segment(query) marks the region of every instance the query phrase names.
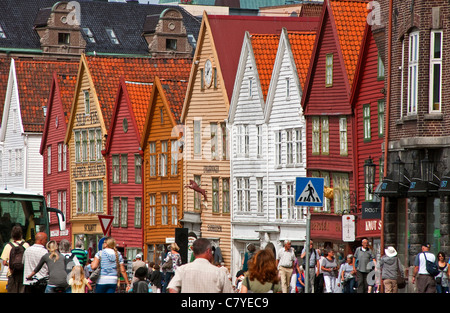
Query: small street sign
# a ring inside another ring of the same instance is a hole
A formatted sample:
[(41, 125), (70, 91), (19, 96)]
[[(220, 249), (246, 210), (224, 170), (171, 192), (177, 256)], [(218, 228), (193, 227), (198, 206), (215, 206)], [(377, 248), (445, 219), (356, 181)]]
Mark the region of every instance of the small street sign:
[(107, 236), (107, 234), (109, 231), (112, 225), (112, 220), (113, 222), (114, 216), (112, 215), (98, 215), (98, 216), (100, 223), (104, 236)]
[(312, 206), (319, 207), (323, 206), (324, 190), (324, 178), (300, 177), (296, 177), (296, 198), (295, 205), (300, 206)]

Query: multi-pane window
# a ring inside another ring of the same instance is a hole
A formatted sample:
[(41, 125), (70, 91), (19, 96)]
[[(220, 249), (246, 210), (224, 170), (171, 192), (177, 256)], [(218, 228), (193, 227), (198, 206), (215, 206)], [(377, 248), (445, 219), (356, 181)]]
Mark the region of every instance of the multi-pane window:
[(211, 140), (210, 138), (211, 152), (211, 160), (217, 160), (218, 158), (218, 139), (217, 135), (218, 127), (217, 123), (210, 123), (210, 132)]
[(325, 117), (321, 117), (322, 133), (322, 154), (328, 154), (329, 152), (329, 121), (327, 116), (323, 116)]
[(135, 228), (140, 228), (142, 225), (142, 220), (141, 216), (142, 212), (142, 200), (140, 197), (136, 197), (135, 199), (135, 203), (134, 220), (135, 220), (134, 223)]
[(194, 120), (194, 155), (201, 155), (201, 120)]
[(173, 225), (177, 225), (178, 223), (178, 211), (177, 207), (178, 201), (177, 193), (172, 193), (171, 196), (171, 224)]
[(83, 161), (87, 161), (88, 159), (88, 132), (87, 130), (83, 130), (81, 131), (82, 137), (82, 159)]
[(312, 154), (320, 154), (320, 121), (319, 117), (312, 117)]
[(161, 141), (161, 152), (159, 156), (159, 176), (165, 177), (166, 175), (167, 177), (168, 169), (168, 141)]
[(96, 129), (96, 144), (97, 160), (102, 160), (102, 152), (101, 154), (102, 148), (102, 132), (100, 128)]
[(67, 169), (67, 145), (66, 145), (62, 143), (58, 143), (58, 171), (66, 171)]
[(363, 126), (364, 134), (363, 132), (365, 142), (370, 142), (371, 140), (371, 119), (370, 108), (370, 104), (366, 104), (364, 105), (363, 106)]
[(155, 226), (156, 224), (156, 195), (152, 194), (150, 195), (149, 196), (149, 225), (151, 226)]
[(103, 180), (92, 180), (90, 181), (76, 181), (77, 194), (76, 198), (77, 202), (76, 205), (77, 209), (77, 213), (90, 213), (103, 212)]
[(149, 171), (150, 177), (156, 176), (156, 161), (157, 157), (156, 152), (156, 143), (154, 142), (150, 142), (149, 145)]
[(236, 184), (237, 188), (237, 201), (238, 211), (241, 212), (250, 212), (250, 182), (249, 178), (237, 178)]
[(167, 225), (168, 223), (168, 194), (166, 193), (162, 193), (161, 196), (161, 224), (163, 225)]
[(226, 123), (221, 123), (222, 142), (222, 159), (224, 160), (228, 160), (229, 158), (228, 138), (228, 130), (226, 126)]
[(275, 203), (276, 215), (276, 219), (282, 219), (283, 217), (282, 211), (283, 209), (283, 199), (282, 186), (280, 183), (276, 183), (275, 186)]
[(89, 156), (91, 161), (95, 161), (97, 157), (96, 148), (96, 142), (95, 133), (95, 129), (89, 129), (88, 134), (89, 132)]
[(348, 213), (350, 209), (349, 181), (348, 174), (344, 173), (333, 173), (333, 189), (334, 211), (335, 214)]
[(128, 223), (128, 198), (124, 197), (122, 197), (121, 200), (121, 209), (120, 214), (121, 218), (120, 219), (120, 223), (121, 227), (127, 227)]
[(281, 165), (282, 161), (282, 131), (276, 131), (274, 135), (275, 135), (275, 165)]
[(293, 130), (287, 130), (286, 133), (286, 164), (288, 165), (292, 165), (294, 162), (294, 141), (293, 137), (294, 135), (292, 131)]
[(128, 155), (126, 154), (122, 154), (121, 157), (121, 182), (124, 183), (128, 183)]
[(264, 187), (263, 178), (258, 178), (256, 179), (257, 185), (257, 212), (259, 213), (263, 213), (264, 197)]
[(408, 99), (407, 114), (417, 114), (418, 96), (418, 82), (419, 60), (419, 31), (414, 31), (409, 36), (409, 41), (408, 64)]
[[(201, 194), (197, 192), (194, 192), (194, 210), (200, 210), (201, 208)], [(198, 175), (194, 175), (194, 181), (200, 188), (201, 184), (201, 176)]]
[(378, 101), (378, 135), (380, 138), (384, 136), (384, 127), (385, 124), (384, 120), (385, 104), (385, 100), (383, 99), (379, 100)]
[(340, 139), (340, 155), (347, 155), (348, 153), (348, 145), (347, 126), (347, 118), (345, 117), (340, 117), (339, 119)]
[(58, 209), (62, 212), (65, 218), (67, 215), (67, 191), (65, 190), (61, 191), (58, 191)]
[(115, 183), (119, 183), (120, 181), (120, 156), (118, 155), (112, 155), (112, 182)]
[(244, 157), (248, 157), (249, 155), (249, 129), (248, 125), (237, 125), (237, 150), (238, 156)]
[(430, 48), (430, 89), (430, 112), (441, 112), (441, 102), (442, 80), (442, 54), (443, 34), (442, 30), (433, 30), (431, 33)]
[(134, 157), (135, 175), (135, 183), (137, 184), (141, 184), (142, 182), (142, 159), (141, 155), (137, 154), (135, 154)]
[(172, 140), (171, 143), (171, 175), (175, 175), (174, 176), (178, 174), (178, 166), (179, 150), (179, 141), (177, 140)]
[(333, 84), (333, 55), (332, 53), (326, 55), (326, 73), (325, 71), (326, 77), (326, 87), (331, 87)]
[(115, 44), (119, 44), (119, 41), (113, 29), (109, 28), (106, 28), (106, 33), (107, 33), (109, 38), (110, 38), (111, 43)]
[(257, 137), (257, 143), (256, 141), (257, 147), (256, 151), (257, 153), (257, 157), (260, 158), (263, 154), (263, 125), (256, 125)]
[(114, 217), (112, 222), (112, 226), (117, 227), (119, 226), (119, 222), (120, 206), (120, 197), (113, 197), (113, 212), (112, 212)]
[(300, 129), (294, 129), (294, 134), (295, 152), (295, 161), (297, 164), (301, 164), (303, 162), (302, 153), (302, 130)]
[(287, 211), (288, 219), (295, 219), (295, 192), (294, 183), (290, 182), (288, 183), (286, 183), (286, 193), (287, 207)]
[(90, 212), (97, 212), (98, 199), (97, 188), (97, 181), (94, 180), (90, 182)]
[(219, 213), (220, 209), (219, 208), (219, 179), (217, 178), (212, 178), (212, 212), (215, 213)]
[(222, 179), (222, 212), (225, 213), (229, 213), (230, 211), (230, 185), (229, 178), (226, 178)]

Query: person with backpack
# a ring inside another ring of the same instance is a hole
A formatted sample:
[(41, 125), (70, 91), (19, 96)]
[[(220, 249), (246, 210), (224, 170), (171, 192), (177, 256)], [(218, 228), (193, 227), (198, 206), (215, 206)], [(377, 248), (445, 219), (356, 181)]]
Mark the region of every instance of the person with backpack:
[(8, 266), (8, 282), (7, 289), (8, 293), (24, 293), (25, 288), (23, 284), (24, 270), (23, 260), (23, 256), (25, 251), (30, 245), (23, 239), (23, 234), (21, 226), (17, 225), (12, 228), (11, 235), (11, 239), (9, 243), (5, 245), (1, 257), (4, 266)]
[(422, 246), (422, 251), (416, 257), (414, 263), (414, 269), (412, 281), (413, 284), (417, 282), (417, 293), (436, 293), (436, 282), (433, 273), (430, 273), (430, 268), (427, 269), (427, 261), (432, 263), (436, 263), (436, 258), (434, 254), (430, 252), (430, 244), (425, 242)]

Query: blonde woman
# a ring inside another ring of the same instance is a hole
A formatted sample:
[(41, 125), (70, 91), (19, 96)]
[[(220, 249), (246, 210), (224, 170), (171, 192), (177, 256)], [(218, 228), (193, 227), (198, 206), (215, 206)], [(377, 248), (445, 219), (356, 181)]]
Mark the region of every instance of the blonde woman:
[(58, 244), (55, 240), (51, 240), (47, 243), (46, 247), (49, 252), (43, 256), (35, 268), (32, 272), (26, 279), (31, 280), (34, 275), (39, 272), (43, 265), (46, 264), (48, 268), (48, 282), (44, 293), (52, 293), (65, 292), (68, 286), (67, 279), (66, 265), (65, 258), (58, 250)]
[(126, 272), (124, 265), (124, 261), (122, 255), (118, 251), (116, 247), (116, 243), (114, 238), (109, 237), (105, 239), (103, 249), (97, 252), (91, 265), (93, 271), (100, 265), (100, 276), (96, 284), (95, 293), (115, 293), (118, 286), (119, 280), (119, 276), (121, 273), (124, 278), (127, 285), (127, 290), (129, 289), (130, 285)]
[(179, 247), (176, 243), (172, 243), (170, 246), (170, 250), (167, 254), (162, 267), (163, 271), (162, 276), (163, 274), (163, 281), (162, 292), (165, 293), (168, 285), (170, 281), (175, 274), (175, 272), (182, 262), (181, 260), (181, 256), (178, 251), (179, 251)]

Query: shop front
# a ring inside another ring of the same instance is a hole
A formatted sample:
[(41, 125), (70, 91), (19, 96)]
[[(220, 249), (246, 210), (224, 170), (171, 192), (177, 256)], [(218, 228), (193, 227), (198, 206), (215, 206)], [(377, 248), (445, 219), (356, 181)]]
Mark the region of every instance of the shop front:
[(95, 254), (99, 249), (98, 245), (101, 238), (105, 237), (102, 232), (102, 229), (97, 216), (95, 216), (95, 219), (91, 219), (77, 220), (72, 219), (72, 235), (73, 233), (72, 242), (74, 247), (78, 240), (82, 241), (84, 244), (83, 248), (88, 252), (88, 258), (94, 258)]

